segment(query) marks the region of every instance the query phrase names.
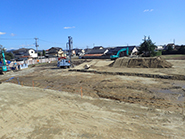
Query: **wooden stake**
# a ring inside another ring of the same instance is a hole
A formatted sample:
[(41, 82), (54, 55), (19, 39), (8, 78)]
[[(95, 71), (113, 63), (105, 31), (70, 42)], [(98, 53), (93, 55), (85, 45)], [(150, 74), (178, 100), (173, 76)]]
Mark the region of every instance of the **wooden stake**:
[(32, 81), (32, 85), (34, 89), (34, 81)]
[(82, 86), (81, 88), (81, 99), (83, 97)]
[(23, 82), (21, 83), (22, 85), (23, 87)]

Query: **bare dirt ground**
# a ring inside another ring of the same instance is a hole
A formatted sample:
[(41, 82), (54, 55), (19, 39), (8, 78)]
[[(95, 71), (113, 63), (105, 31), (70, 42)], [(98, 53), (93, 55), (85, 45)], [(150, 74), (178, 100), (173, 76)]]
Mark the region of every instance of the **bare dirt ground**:
[[(65, 69), (58, 69), (55, 62), (50, 64), (39, 65), (22, 71), (9, 73), (5, 75), (1, 75), (0, 79), (3, 83), (0, 86), (0, 108), (1, 112), (0, 119), (0, 138), (119, 138), (179, 138), (185, 138), (185, 118), (184, 114), (185, 98), (185, 80), (175, 80), (159, 79), (138, 77), (100, 74), (76, 72), (72, 72)], [(136, 69), (127, 68), (122, 69), (108, 67), (111, 61), (101, 60), (95, 60), (74, 67), (78, 69), (83, 68), (84, 64), (90, 64), (92, 69), (104, 71), (119, 71), (140, 72), (160, 74), (178, 74), (185, 75), (183, 71), (185, 67), (184, 61), (170, 61), (174, 66), (170, 69)], [(11, 80), (7, 80), (13, 77), (15, 77)]]

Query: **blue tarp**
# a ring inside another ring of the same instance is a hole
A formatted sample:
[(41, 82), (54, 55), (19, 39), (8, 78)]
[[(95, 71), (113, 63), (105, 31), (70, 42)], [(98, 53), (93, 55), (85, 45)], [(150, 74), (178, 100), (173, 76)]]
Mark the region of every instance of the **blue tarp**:
[[(7, 63), (10, 64), (11, 62), (12, 61), (8, 61), (7, 59)], [(1, 64), (2, 64), (1, 60), (0, 63)]]
[(10, 64), (11, 62), (12, 61), (8, 61), (7, 59), (7, 63)]

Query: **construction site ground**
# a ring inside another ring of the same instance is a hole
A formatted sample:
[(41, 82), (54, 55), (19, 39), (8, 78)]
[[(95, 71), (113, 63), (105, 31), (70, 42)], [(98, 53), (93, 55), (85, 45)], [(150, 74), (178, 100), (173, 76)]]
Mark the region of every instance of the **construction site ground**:
[[(168, 60), (173, 64), (173, 68), (150, 69), (152, 68), (115, 68), (108, 66), (114, 61), (108, 60), (90, 60), (74, 59), (73, 61), (76, 66), (69, 71), (68, 69), (58, 69), (56, 63), (40, 64), (33, 66), (21, 71), (11, 72), (4, 75), (0, 75), (0, 104), (0, 138), (4, 139), (9, 138), (33, 138), (37, 139), (46, 138), (56, 139), (67, 138), (110, 138), (114, 139), (127, 138), (133, 139), (144, 138), (148, 139), (161, 138), (174, 138), (181, 139), (185, 138), (185, 80), (177, 79), (178, 80), (156, 78), (103, 74), (106, 72), (117, 72), (138, 73), (180, 76), (185, 76), (185, 64), (184, 60)], [(77, 72), (72, 70), (83, 69), (86, 64), (91, 66), (86, 72)], [(94, 72), (87, 72), (89, 70), (98, 71), (103, 71), (98, 73)]]

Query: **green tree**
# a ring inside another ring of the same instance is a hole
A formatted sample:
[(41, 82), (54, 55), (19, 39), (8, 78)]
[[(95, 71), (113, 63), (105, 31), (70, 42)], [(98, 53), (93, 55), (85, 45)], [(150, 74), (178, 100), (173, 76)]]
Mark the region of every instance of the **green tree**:
[(172, 45), (169, 45), (167, 49), (168, 53), (169, 52), (173, 51)]
[(43, 54), (41, 55), (45, 56), (45, 50), (43, 50)]
[(142, 54), (144, 56), (149, 56), (149, 57), (157, 55), (156, 54), (156, 52), (154, 51), (157, 46), (154, 44), (150, 38), (151, 37), (146, 38), (146, 36), (144, 36), (143, 43), (140, 44), (139, 50), (139, 54)]
[(185, 45), (181, 45), (181, 46), (178, 51), (182, 54), (185, 54)]
[(14, 58), (13, 54), (10, 52), (5, 52), (5, 56), (6, 60), (10, 60)]
[(5, 48), (1, 45), (0, 46), (0, 62), (2, 58), (2, 49), (4, 52), (6, 60), (10, 60), (14, 58), (13, 54), (10, 52), (6, 52)]
[(38, 52), (38, 56), (41, 56), (41, 52)]

